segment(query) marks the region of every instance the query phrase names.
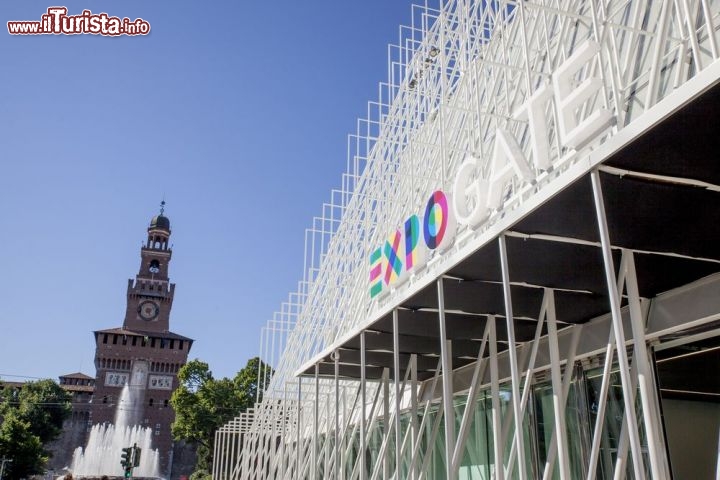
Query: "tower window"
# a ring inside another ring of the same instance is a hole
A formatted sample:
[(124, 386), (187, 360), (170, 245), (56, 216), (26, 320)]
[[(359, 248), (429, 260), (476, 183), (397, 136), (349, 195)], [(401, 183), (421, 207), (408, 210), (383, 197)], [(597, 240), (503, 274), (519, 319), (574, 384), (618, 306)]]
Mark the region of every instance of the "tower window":
[(132, 346), (136, 346), (137, 338), (138, 337), (134, 336), (132, 338)]
[(151, 398), (149, 400), (149, 405), (151, 408), (154, 404), (154, 400), (155, 399)]
[(149, 269), (149, 271), (154, 274), (158, 273), (160, 270), (160, 265), (158, 260), (155, 259), (150, 262)]
[(185, 341), (181, 340), (179, 342), (179, 350), (183, 350), (184, 346), (184, 342)]
[(151, 348), (155, 348), (156, 338), (154, 337), (152, 338), (151, 339)]
[(159, 423), (157, 423), (155, 427), (155, 434), (156, 436), (160, 435), (161, 424)]
[(174, 349), (174, 341), (172, 338), (170, 341), (170, 349)]
[(118, 340), (118, 336), (117, 334), (113, 334), (113, 345), (116, 345)]
[(106, 333), (104, 334), (103, 335), (103, 343), (106, 344), (107, 344), (108, 340), (108, 334)]

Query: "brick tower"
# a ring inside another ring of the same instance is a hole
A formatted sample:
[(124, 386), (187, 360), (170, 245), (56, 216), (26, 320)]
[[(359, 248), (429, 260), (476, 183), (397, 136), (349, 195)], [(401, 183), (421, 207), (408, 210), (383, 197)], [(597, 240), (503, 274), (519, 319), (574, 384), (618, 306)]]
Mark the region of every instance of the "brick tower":
[[(172, 458), (172, 440), (170, 427), (174, 419), (174, 412), (169, 404), (171, 394), (178, 385), (177, 372), (186, 362), (193, 340), (169, 331), (170, 313), (174, 297), (175, 285), (169, 281), (169, 264), (172, 254), (169, 242), (171, 232), (169, 219), (164, 214), (164, 200), (159, 215), (153, 217), (147, 230), (147, 240), (140, 252), (141, 261), (139, 271), (135, 278), (128, 281), (126, 313), (122, 327), (95, 331), (96, 351), (95, 356), (96, 378), (92, 412), (92, 423), (115, 423), (116, 413), (132, 411), (131, 423), (153, 429), (153, 447), (159, 450), (161, 475), (167, 478)], [(120, 404), (121, 393), (126, 382), (139, 393), (132, 408)]]

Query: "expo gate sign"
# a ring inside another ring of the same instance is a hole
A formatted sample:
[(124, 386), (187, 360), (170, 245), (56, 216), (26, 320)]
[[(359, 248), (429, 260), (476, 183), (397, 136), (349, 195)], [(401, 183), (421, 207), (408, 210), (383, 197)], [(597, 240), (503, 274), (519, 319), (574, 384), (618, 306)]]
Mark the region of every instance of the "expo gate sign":
[(487, 220), (493, 211), (502, 207), (503, 191), (507, 182), (517, 177), (526, 182), (532, 182), (540, 172), (549, 170), (552, 164), (545, 111), (549, 101), (553, 101), (557, 120), (557, 129), (562, 146), (574, 149), (580, 148), (596, 137), (615, 122), (614, 114), (606, 108), (596, 108), (581, 120), (578, 111), (589, 100), (595, 97), (602, 87), (602, 80), (594, 77), (586, 78), (577, 86), (575, 79), (581, 69), (596, 56), (600, 49), (599, 44), (587, 40), (552, 74), (552, 87), (543, 84), (514, 115), (515, 120), (528, 121), (533, 168), (514, 137), (505, 129), (497, 128), (490, 164), (489, 174), (483, 178), (475, 176), (481, 161), (471, 155), (465, 159), (456, 174), (451, 195), (439, 190), (432, 193), (428, 200), (422, 218), (415, 214), (407, 218), (402, 227), (393, 232), (381, 246), (372, 251), (370, 258), (370, 298), (380, 298), (405, 281), (411, 273), (419, 270), (426, 264), (428, 251), (445, 252), (453, 244), (458, 223), (474, 230)]

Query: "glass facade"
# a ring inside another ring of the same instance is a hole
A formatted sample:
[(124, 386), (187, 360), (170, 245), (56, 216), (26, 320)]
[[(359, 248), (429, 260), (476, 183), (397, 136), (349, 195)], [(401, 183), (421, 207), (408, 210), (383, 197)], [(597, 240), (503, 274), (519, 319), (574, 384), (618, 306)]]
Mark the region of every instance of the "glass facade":
[[(570, 474), (573, 479), (587, 478), (594, 431), (598, 417), (604, 369), (595, 367), (584, 368), (583, 364), (597, 364), (605, 359), (597, 356), (593, 361), (577, 362), (573, 365), (564, 413), (568, 444)], [(530, 478), (560, 479), (555, 450), (555, 428), (552, 386), (545, 371), (535, 374), (523, 422), (526, 468)], [(625, 479), (635, 479), (628, 443), (621, 383), (615, 362), (610, 374), (605, 413), (600, 437), (595, 477), (601, 479), (613, 478), (616, 465), (624, 465)], [(678, 414), (682, 410), (714, 425), (707, 436), (713, 440), (692, 455), (703, 460), (704, 464), (688, 466), (681, 458), (688, 453), (679, 436), (669, 442), (669, 452), (676, 459), (675, 478), (690, 478), (678, 473), (684, 471), (714, 471), (720, 424), (720, 391), (715, 398), (706, 395), (701, 399), (680, 399), (667, 392), (662, 399), (668, 410), (665, 420), (671, 430), (683, 429)], [(457, 480), (491, 480), (499, 467), (495, 461), (491, 395), (489, 390), (478, 393), (457, 476)], [(446, 479), (445, 437), (440, 403), (434, 403), (424, 416), (418, 415), (415, 419), (420, 438), (419, 454), (415, 460), (415, 473), (429, 479)], [(376, 420), (368, 434), (366, 457), (366, 477), (370, 478), (379, 470), (379, 478), (384, 478), (383, 469), (387, 468), (388, 476), (393, 478), (395, 466), (395, 432), (381, 418)], [(517, 468), (509, 469), (511, 452), (515, 455), (513, 445), (510, 384), (500, 384), (500, 418), (511, 425), (503, 425), (503, 432), (507, 437), (503, 447), (505, 478), (519, 479)], [(406, 410), (401, 416), (401, 433), (403, 452), (399, 478), (411, 478), (412, 447), (412, 416)], [(353, 437), (345, 439), (344, 479), (358, 474), (360, 441), (359, 432), (356, 428)], [(456, 431), (460, 430), (468, 398), (467, 394), (458, 394), (453, 397)], [(646, 477), (651, 479), (650, 462), (646, 435), (641, 435), (641, 443)], [(637, 400), (634, 414), (641, 428), (643, 419), (641, 403)], [(334, 441), (331, 437), (326, 452), (333, 458)], [(712, 372), (705, 374), (706, 383), (713, 390)], [(325, 463), (321, 461), (321, 478), (326, 478)], [(546, 475), (546, 468), (552, 468), (552, 474)], [(383, 455), (383, 441), (388, 454)]]

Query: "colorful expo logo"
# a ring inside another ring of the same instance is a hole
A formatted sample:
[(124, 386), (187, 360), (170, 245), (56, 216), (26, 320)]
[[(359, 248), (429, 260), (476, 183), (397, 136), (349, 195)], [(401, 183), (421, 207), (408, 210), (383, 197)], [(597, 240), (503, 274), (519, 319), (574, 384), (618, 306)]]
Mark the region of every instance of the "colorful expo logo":
[(398, 228), (386, 241), (383, 247), (378, 247), (371, 255), (370, 287), (371, 298), (383, 292), (385, 286), (402, 283), (410, 272), (424, 266), (427, 258), (425, 249), (421, 248), (420, 241), (421, 236), (426, 247), (431, 250), (440, 249), (452, 245), (455, 233), (455, 225), (454, 218), (450, 211), (450, 203), (447, 196), (441, 191), (436, 191), (430, 197), (427, 203), (422, 223), (417, 215), (410, 216), (404, 223), (403, 233)]
[(489, 175), (483, 177), (479, 175), (481, 161), (473, 156), (468, 157), (459, 167), (453, 185), (453, 196), (439, 190), (434, 192), (427, 201), (423, 218), (413, 215), (406, 219), (402, 227), (393, 232), (381, 246), (372, 251), (370, 258), (370, 297), (374, 298), (386, 295), (390, 288), (401, 285), (412, 272), (418, 271), (427, 263), (428, 251), (445, 252), (453, 245), (458, 224), (473, 229), (485, 222), (494, 211), (499, 211), (503, 204), (503, 193), (508, 182), (515, 178), (527, 183), (534, 181), (541, 172), (554, 166), (550, 151), (549, 131), (545, 114), (550, 102), (554, 104), (556, 127), (562, 146), (578, 151), (602, 133), (615, 122), (615, 117), (607, 108), (599, 106), (598, 93), (603, 87), (603, 80), (587, 75), (593, 69), (584, 67), (600, 52), (598, 44), (587, 40), (552, 74), (552, 85), (542, 84), (513, 116), (514, 120), (527, 122), (534, 169), (514, 136), (502, 128), (497, 128), (490, 163)]

